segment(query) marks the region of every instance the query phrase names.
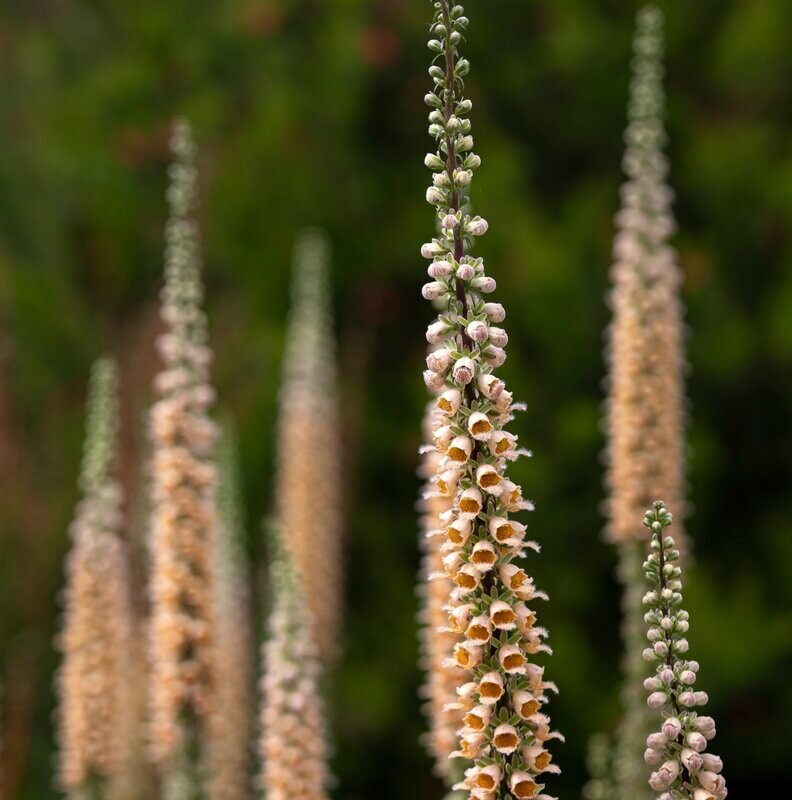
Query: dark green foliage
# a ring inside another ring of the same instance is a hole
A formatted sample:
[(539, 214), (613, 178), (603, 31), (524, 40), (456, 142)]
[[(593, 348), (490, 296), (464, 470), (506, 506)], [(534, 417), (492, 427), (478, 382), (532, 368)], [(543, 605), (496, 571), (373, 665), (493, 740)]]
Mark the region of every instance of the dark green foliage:
[[(414, 472), (425, 391), (421, 378), (427, 310), (419, 294), (425, 267), (417, 248), (426, 238), (424, 96), (428, 3), (403, 0), (278, 0), (33, 2), (9, 0), (0, 12), (0, 648), (7, 734), (3, 759), (24, 784), (8, 796), (28, 800), (51, 798), (51, 635), (80, 457), (82, 393), (91, 360), (106, 349), (120, 357), (123, 402), (122, 471), (134, 504), (146, 387), (154, 368), (151, 312), (160, 285), (168, 127), (176, 113), (191, 117), (202, 154), (202, 215), (211, 331), (220, 399), (239, 431), (249, 519), (270, 511), (274, 459), (273, 426), (292, 242), (306, 223), (325, 227), (332, 243), (349, 474), (347, 654), (338, 671), (335, 732), (342, 797), (429, 800), (440, 795), (417, 739), (423, 725), (418, 709), (413, 581), (417, 564)], [(695, 649), (719, 727), (719, 745), (735, 796), (759, 795), (781, 774), (792, 695), (782, 664), (792, 645), (789, 608), (792, 573), (788, 479), (790, 440), (788, 375), (792, 374), (792, 154), (790, 143), (792, 5), (786, 0), (703, 0), (684, 4), (666, 3), (670, 150), (690, 327), (692, 426), (691, 496), (696, 512), (687, 525), (698, 553), (687, 592)], [(618, 601), (612, 552), (599, 541), (601, 348), (613, 213), (617, 210), (631, 34), (636, 4), (613, 0), (471, 0), (467, 87), (482, 160), (474, 199), (492, 226), (481, 251), (499, 285), (511, 341), (503, 375), (528, 408), (515, 429), (536, 457), (515, 467), (515, 478), (538, 504), (529, 531), (545, 545), (536, 582), (552, 595), (542, 619), (552, 632), (553, 678), (561, 689), (552, 718), (569, 742), (556, 753), (565, 773), (555, 785), (565, 798), (580, 794), (586, 738), (618, 717)], [(254, 564), (264, 557), (260, 536), (249, 544)]]

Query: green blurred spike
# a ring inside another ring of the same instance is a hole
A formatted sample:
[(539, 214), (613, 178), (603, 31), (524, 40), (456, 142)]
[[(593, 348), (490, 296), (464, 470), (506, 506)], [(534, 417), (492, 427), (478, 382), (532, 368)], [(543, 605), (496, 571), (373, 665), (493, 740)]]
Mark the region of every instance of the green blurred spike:
[(89, 495), (100, 489), (111, 476), (117, 456), (117, 437), (119, 424), (118, 420), (119, 414), (117, 393), (118, 389), (118, 375), (116, 363), (113, 359), (105, 357), (97, 360), (92, 367), (86, 409), (86, 429), (79, 485), (84, 495)]

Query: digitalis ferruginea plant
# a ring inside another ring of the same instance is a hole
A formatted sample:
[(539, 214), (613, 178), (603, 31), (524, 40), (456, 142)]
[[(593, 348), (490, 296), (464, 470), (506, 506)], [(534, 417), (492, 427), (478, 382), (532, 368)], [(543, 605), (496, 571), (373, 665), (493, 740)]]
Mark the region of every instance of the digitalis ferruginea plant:
[(440, 526), (430, 534), (443, 538), (442, 579), (453, 584), (447, 607), (447, 628), (462, 635), (448, 661), (459, 669), (456, 707), (464, 713), (458, 748), (452, 755), (472, 762), (455, 788), (478, 800), (543, 798), (542, 775), (558, 771), (546, 747), (547, 740), (557, 737), (543, 708), (554, 685), (544, 680), (544, 669), (534, 661), (535, 654), (550, 651), (545, 643), (546, 631), (536, 625), (535, 601), (547, 598), (518, 563), (529, 549), (538, 550), (537, 544), (526, 539), (526, 527), (510, 515), (531, 508), (518, 486), (507, 477), (507, 464), (524, 453), (507, 427), (517, 406), (495, 370), (505, 362), (508, 337), (500, 324), (506, 316), (502, 306), (485, 298), (495, 290), (495, 280), (486, 274), (483, 260), (470, 255), (473, 240), (487, 232), (487, 221), (470, 213), (469, 196), (471, 182), (481, 160), (474, 152), (469, 115), (473, 104), (462, 95), (469, 64), (458, 49), (468, 24), (462, 5), (436, 1), (429, 48), (435, 55), (429, 73), (435, 87), (424, 99), (431, 110), (429, 131), (438, 147), (424, 159), (434, 176), (425, 198), (436, 210), (440, 233), (420, 250), (430, 262), (423, 297), (441, 304), (443, 311), (427, 330), (427, 340), (435, 347), (427, 357), (426, 384), (436, 396), (437, 417), (430, 445), (439, 455), (437, 470), (426, 498), (449, 498), (452, 506), (440, 515)]
[(268, 638), (262, 649), (263, 675), (261, 679), (261, 727), (260, 754), (263, 765), (261, 784), (266, 800), (329, 800), (328, 785), (330, 781), (323, 702), (319, 686), (321, 666), (317, 649), (313, 639), (313, 627), (310, 611), (290, 555), (281, 541), (278, 533), (274, 532), (270, 574), (273, 602), (268, 624)]
[(161, 315), (165, 331), (156, 342), (163, 366), (154, 383), (158, 398), (151, 412), (149, 429), (152, 448), (150, 545), (151, 555), (149, 655), (150, 663), (150, 750), (163, 778), (163, 794), (168, 798), (193, 797), (188, 787), (200, 781), (197, 770), (204, 769), (214, 686), (214, 623), (215, 611), (213, 577), (216, 469), (214, 462), (216, 428), (208, 413), (215, 396), (209, 382), (210, 350), (208, 346), (198, 246), (198, 225), (193, 215), (196, 191), (195, 146), (187, 122), (177, 122), (171, 143), (175, 159), (170, 171), (171, 181), (168, 193), (171, 214), (166, 229), (165, 285), (161, 297)]
[(58, 641), (64, 660), (57, 679), (59, 698), (59, 781), (69, 798), (83, 798), (87, 792), (100, 792), (103, 797), (119, 778), (129, 755), (128, 735), (132, 701), (129, 691), (129, 659), (132, 630), (132, 618), (126, 557), (119, 533), (121, 525), (121, 489), (113, 474), (116, 461), (118, 422), (116, 366), (109, 358), (95, 363), (91, 376), (83, 463), (80, 479), (82, 496), (71, 531), (72, 543), (66, 564), (64, 626)]
[[(673, 195), (665, 182), (669, 164), (664, 154), (663, 19), (659, 9), (648, 5), (637, 13), (624, 168), (628, 178), (622, 188), (622, 207), (617, 217), (610, 303), (612, 311), (608, 350), (609, 386), (606, 406), (608, 519), (606, 534), (619, 548), (618, 576), (623, 587), (624, 688), (623, 693), (624, 712), (617, 731), (613, 762), (617, 800), (645, 800), (650, 797), (639, 753), (650, 723), (641, 693), (646, 668), (640, 657), (644, 633), (640, 599), (643, 593), (642, 565), (646, 544), (639, 517), (655, 497), (665, 497), (674, 508), (684, 509), (684, 367), (683, 312), (680, 298), (681, 274), (668, 239), (674, 228), (671, 204)], [(679, 533), (680, 550), (687, 550), (683, 532)]]
[(696, 710), (708, 702), (707, 692), (694, 689), (699, 669), (699, 663), (688, 658), (689, 645), (686, 635), (689, 628), (689, 615), (682, 607), (682, 571), (678, 564), (680, 554), (668, 530), (672, 523), (672, 516), (661, 501), (656, 501), (644, 516), (644, 524), (651, 534), (651, 551), (644, 564), (644, 573), (650, 589), (643, 597), (649, 646), (643, 651), (643, 658), (655, 667), (654, 674), (645, 681), (648, 707), (661, 715), (660, 730), (650, 734), (646, 740), (645, 762), (654, 768), (647, 782), (660, 800), (723, 800), (728, 795), (725, 781), (721, 774), (723, 765), (720, 756), (705, 752), (709, 742), (715, 735), (715, 723), (711, 717), (699, 714)]

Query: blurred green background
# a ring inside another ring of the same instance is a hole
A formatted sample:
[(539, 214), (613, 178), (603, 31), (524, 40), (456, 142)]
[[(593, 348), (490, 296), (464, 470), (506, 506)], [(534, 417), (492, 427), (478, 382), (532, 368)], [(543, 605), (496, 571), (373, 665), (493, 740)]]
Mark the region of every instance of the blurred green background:
[[(221, 408), (239, 428), (252, 561), (263, 562), (259, 520), (272, 506), (274, 422), (293, 239), (304, 225), (322, 225), (332, 239), (348, 477), (346, 642), (333, 709), (339, 799), (441, 797), (417, 740), (423, 728), (417, 695), (414, 577), (418, 562), (414, 506), (423, 385), (424, 327), (432, 312), (419, 293), (426, 268), (417, 250), (432, 230), (432, 211), (424, 202), (426, 36), (431, 7), (425, 0), (218, 0), (214, 2), (6, 0), (0, 10), (0, 645), (8, 800), (53, 798), (53, 649), (67, 528), (76, 497), (85, 386), (91, 359), (107, 349), (119, 357), (123, 372), (122, 470), (139, 568), (143, 560), (141, 471), (160, 278), (168, 125), (177, 112), (192, 118), (201, 149), (204, 235), (211, 324)], [(789, 484), (792, 353), (792, 48), (792, 4), (785, 0), (701, 0), (667, 4), (670, 149), (690, 328), (690, 528), (698, 555), (688, 586), (692, 646), (719, 730), (718, 744), (733, 797), (761, 796), (786, 773), (792, 698), (792, 545)], [(553, 600), (541, 613), (556, 652), (547, 671), (562, 689), (550, 710), (568, 742), (554, 748), (565, 773), (551, 784), (563, 797), (579, 797), (587, 736), (613, 726), (618, 715), (618, 605), (613, 552), (601, 542), (601, 355), (612, 222), (617, 203), (634, 3), (626, 0), (477, 0), (466, 3), (471, 25), (467, 46), (476, 148), (485, 162), (474, 185), (474, 206), (492, 225), (480, 246), (506, 305), (511, 343), (504, 375), (529, 409), (516, 423), (522, 441), (537, 454), (514, 470), (538, 508), (529, 525), (545, 551), (531, 566)]]

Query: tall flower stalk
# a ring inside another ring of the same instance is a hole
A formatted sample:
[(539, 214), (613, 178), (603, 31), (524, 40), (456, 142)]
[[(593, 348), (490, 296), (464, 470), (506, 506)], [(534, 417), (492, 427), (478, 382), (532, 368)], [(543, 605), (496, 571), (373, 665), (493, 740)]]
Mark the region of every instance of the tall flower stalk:
[(221, 674), (216, 683), (216, 707), (212, 717), (211, 770), (209, 797), (213, 800), (243, 800), (249, 796), (252, 783), (250, 773), (253, 692), (252, 635), (248, 568), (243, 548), (244, 530), (237, 469), (235, 440), (225, 425), (218, 444), (219, 477), (217, 491), (217, 520), (215, 542), (215, 616), (216, 620), (215, 659)]
[(649, 785), (661, 800), (723, 800), (727, 795), (720, 756), (705, 752), (709, 742), (715, 735), (715, 720), (696, 711), (709, 701), (706, 692), (693, 689), (699, 669), (698, 662), (688, 659), (689, 644), (685, 636), (689, 628), (689, 615), (683, 608), (681, 569), (678, 565), (679, 555), (672, 537), (667, 532), (672, 523), (672, 516), (661, 501), (656, 501), (645, 514), (644, 523), (651, 533), (651, 551), (644, 564), (644, 571), (650, 588), (642, 600), (646, 609), (647, 637), (650, 643), (643, 653), (644, 659), (655, 666), (655, 673), (644, 682), (648, 693), (647, 706), (663, 715), (660, 731), (650, 734), (646, 742), (645, 761), (656, 768), (649, 778)]
[(206, 766), (206, 749), (214, 681), (213, 654), (215, 627), (213, 576), (216, 471), (214, 464), (215, 426), (208, 414), (215, 395), (209, 383), (210, 350), (208, 346), (198, 247), (198, 227), (193, 215), (196, 191), (195, 147), (188, 123), (180, 121), (175, 125), (171, 144), (174, 157), (168, 194), (171, 215), (166, 228), (165, 284), (161, 297), (161, 317), (166, 330), (157, 343), (163, 366), (154, 383), (159, 397), (150, 414), (150, 436), (152, 445), (150, 627), (150, 741), (152, 755), (161, 772), (165, 800), (185, 800), (200, 796), (201, 770)]
[(80, 484), (82, 496), (71, 531), (72, 542), (66, 565), (65, 616), (59, 643), (63, 653), (63, 663), (58, 675), (59, 711), (59, 780), (68, 797), (83, 800), (106, 797), (125, 766), (130, 703), (128, 666), (131, 641), (131, 615), (126, 556), (119, 534), (122, 522), (120, 487), (114, 476), (117, 454), (118, 417), (116, 365), (111, 359), (100, 359), (92, 369), (87, 410), (87, 424)]
[(328, 800), (327, 788), (330, 779), (327, 763), (327, 751), (323, 708), (319, 685), (321, 667), (313, 636), (313, 626), (302, 586), (287, 550), (283, 547), (276, 533), (271, 564), (271, 584), (274, 600), (269, 620), (268, 639), (263, 648), (263, 663), (260, 755), (263, 763), (261, 782), (266, 800)]
[[(328, 245), (319, 231), (309, 230), (300, 237), (295, 250), (292, 285), (292, 303), (286, 341), (278, 426), (277, 515), (285, 546), (290, 553), (310, 610), (315, 640), (324, 660), (331, 660), (338, 652), (341, 605), (342, 564), (341, 553), (342, 504), (341, 489), (341, 445), (337, 403), (333, 323), (328, 282)], [(320, 564), (321, 576), (316, 573)]]
[(506, 359), (507, 334), (499, 325), (506, 315), (502, 306), (484, 298), (495, 290), (495, 281), (485, 273), (483, 260), (470, 255), (473, 239), (487, 232), (487, 221), (470, 213), (469, 187), (481, 159), (474, 153), (469, 114), (473, 104), (462, 95), (469, 64), (457, 49), (469, 22), (462, 6), (437, 0), (428, 47), (435, 55), (429, 73), (435, 88), (424, 98), (431, 110), (429, 131), (438, 148), (424, 159), (434, 176), (425, 197), (435, 207), (440, 233), (421, 248), (431, 280), (423, 288), (424, 299), (438, 301), (445, 311), (428, 327), (427, 340), (437, 346), (427, 357), (426, 385), (437, 394), (433, 446), (440, 457), (427, 500), (437, 496), (451, 499), (451, 508), (440, 515), (441, 526), (431, 534), (443, 538), (443, 578), (453, 584), (448, 603), (448, 629), (463, 636), (450, 657), (459, 670), (457, 704), (464, 714), (459, 747), (453, 755), (473, 762), (456, 788), (484, 800), (543, 798), (542, 774), (559, 771), (546, 748), (547, 740), (556, 737), (543, 710), (551, 684), (544, 680), (544, 669), (533, 660), (536, 653), (549, 652), (545, 630), (537, 626), (533, 602), (545, 596), (516, 562), (539, 545), (525, 539), (526, 527), (509, 516), (532, 507), (506, 473), (507, 464), (523, 454), (514, 435), (506, 429), (517, 406), (495, 371)]
[[(639, 656), (642, 645), (641, 566), (645, 552), (645, 540), (638, 519), (655, 497), (664, 496), (676, 508), (684, 509), (684, 366), (683, 311), (679, 295), (682, 277), (668, 239), (675, 229), (671, 206), (673, 196), (665, 181), (669, 164), (662, 150), (665, 144), (661, 11), (650, 4), (637, 14), (624, 169), (628, 178), (621, 190), (622, 206), (617, 218), (610, 303), (612, 312), (608, 352), (609, 390), (606, 408), (607, 447), (608, 537), (619, 546), (618, 576), (623, 586), (623, 634), (625, 646), (623, 704), (625, 709), (617, 734), (614, 757), (615, 780), (618, 800), (640, 800), (648, 796), (639, 748), (650, 724), (641, 697), (645, 666)], [(684, 535), (680, 533), (681, 550), (687, 550)]]
[[(436, 774), (453, 783), (450, 756), (458, 747), (457, 731), (463, 723), (463, 710), (457, 706), (456, 690), (459, 674), (455, 664), (449, 662), (456, 644), (462, 641), (462, 634), (447, 627), (447, 606), (454, 584), (444, 573), (443, 559), (446, 554), (443, 546), (446, 539), (436, 534), (442, 529), (442, 516), (453, 507), (452, 498), (440, 496), (434, 492), (434, 482), (442, 456), (435, 450), (428, 450), (422, 454), (419, 475), (424, 480), (423, 493), (429, 496), (419, 499), (421, 542), (423, 552), (419, 589), (421, 599), (420, 624), (421, 665), (427, 677), (421, 692), (426, 701), (424, 707), (429, 729), (424, 739), (427, 750), (434, 761)], [(432, 401), (428, 407), (424, 422), (424, 436), (431, 440), (436, 425), (435, 421), (438, 414)]]

